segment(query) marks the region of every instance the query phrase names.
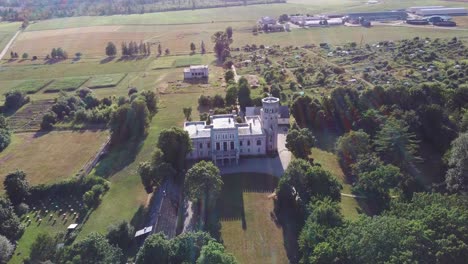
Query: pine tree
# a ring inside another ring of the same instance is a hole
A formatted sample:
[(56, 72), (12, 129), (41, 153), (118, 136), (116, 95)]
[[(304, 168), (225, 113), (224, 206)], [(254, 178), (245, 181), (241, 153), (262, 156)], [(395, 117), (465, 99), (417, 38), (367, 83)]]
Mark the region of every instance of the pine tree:
[(151, 53), (151, 44), (149, 43), (147, 43), (147, 54), (150, 55)]
[(202, 41), (201, 44), (201, 53), (204, 54), (206, 53), (206, 50), (204, 41)]
[(161, 56), (162, 52), (162, 49), (161, 44), (158, 44), (158, 56)]

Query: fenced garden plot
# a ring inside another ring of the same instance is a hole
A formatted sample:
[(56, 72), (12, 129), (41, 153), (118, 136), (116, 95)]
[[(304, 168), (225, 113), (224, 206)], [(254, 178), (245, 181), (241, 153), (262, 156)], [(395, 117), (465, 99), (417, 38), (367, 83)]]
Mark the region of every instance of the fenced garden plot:
[(53, 93), (63, 91), (73, 91), (77, 89), (90, 79), (91, 78), (87, 76), (84, 76), (80, 77), (72, 77), (60, 79), (53, 82), (46, 88), (44, 92), (47, 93)]
[(38, 80), (30, 79), (32, 80), (27, 80), (12, 88), (14, 89), (11, 90), (15, 90), (27, 93), (28, 94), (33, 94), (37, 92), (50, 84), (54, 80), (43, 79), (45, 80)]
[(101, 75), (92, 77), (90, 81), (88, 82), (87, 87), (92, 88), (90, 89), (105, 88), (114, 87), (118, 85), (126, 76), (128, 74), (108, 74), (106, 75)]

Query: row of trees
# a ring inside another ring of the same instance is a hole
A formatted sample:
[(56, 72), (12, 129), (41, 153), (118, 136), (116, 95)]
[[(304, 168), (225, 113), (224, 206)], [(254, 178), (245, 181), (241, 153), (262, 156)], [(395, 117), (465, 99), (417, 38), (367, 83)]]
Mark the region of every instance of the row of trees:
[(5, 117), (1, 114), (0, 115), (0, 152), (1, 152), (10, 144), (11, 140), (11, 133), (9, 128)]
[[(206, 53), (206, 49), (204, 41), (201, 41), (200, 48), (200, 52), (201, 54), (205, 54)], [(190, 45), (190, 49), (192, 54), (195, 54), (196, 52), (196, 48), (197, 50), (195, 43), (192, 42)]]
[[(68, 59), (68, 53), (65, 51), (60, 47), (56, 48), (51, 49), (50, 58), (55, 59)], [(47, 57), (49, 56), (48, 54)]]
[(228, 27), (223, 33), (223, 31), (219, 31), (214, 34), (211, 39), (214, 44), (214, 50), (219, 62), (223, 63), (227, 58), (231, 56), (230, 53), (230, 45), (233, 41), (232, 37), (233, 33), (232, 27)]

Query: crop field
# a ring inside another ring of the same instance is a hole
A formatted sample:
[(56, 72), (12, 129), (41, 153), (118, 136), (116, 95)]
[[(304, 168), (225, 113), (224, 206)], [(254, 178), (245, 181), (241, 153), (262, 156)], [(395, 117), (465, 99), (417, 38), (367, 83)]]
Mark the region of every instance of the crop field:
[(219, 215), (221, 222), (221, 235), (227, 250), (232, 253), (240, 263), (288, 263), (288, 260), (285, 248), (282, 229), (276, 221), (273, 212), (273, 201), (269, 196), (273, 191), (277, 184), (277, 179), (272, 176), (259, 174), (235, 174), (223, 176), (224, 185), (218, 205)]
[(27, 94), (33, 94), (37, 92), (45, 87), (50, 84), (53, 80), (47, 79), (42, 79), (40, 80), (27, 80), (12, 88), (14, 89), (11, 90), (15, 90), (19, 91), (24, 92)]
[(92, 77), (90, 81), (87, 83), (87, 87), (92, 88), (90, 89), (103, 88), (114, 87), (118, 85), (126, 76), (126, 74), (107, 74), (109, 75), (104, 75), (96, 76)]
[(35, 185), (45, 183), (51, 183), (66, 179), (78, 172), (85, 163), (95, 155), (100, 147), (108, 137), (108, 131), (58, 131), (47, 133), (28, 133), (14, 134), (12, 144), (5, 149), (0, 155), (0, 182), (10, 172), (19, 169), (24, 170), (31, 185)]
[(89, 77), (85, 76), (81, 77), (72, 77), (54, 80), (50, 85), (48, 85), (44, 92), (49, 93), (51, 93), (63, 91), (73, 91), (77, 89), (82, 85), (88, 80), (89, 80)]

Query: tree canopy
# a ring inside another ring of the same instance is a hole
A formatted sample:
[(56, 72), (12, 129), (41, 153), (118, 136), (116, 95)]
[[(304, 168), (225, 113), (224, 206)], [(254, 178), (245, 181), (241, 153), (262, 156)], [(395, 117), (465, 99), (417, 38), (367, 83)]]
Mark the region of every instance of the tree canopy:
[(232, 254), (225, 252), (225, 249), (223, 245), (217, 242), (213, 241), (209, 241), (208, 244), (203, 247), (201, 251), (201, 254), (198, 260), (197, 259), (197, 264), (236, 264), (237, 262), (235, 258)]
[(178, 171), (185, 169), (185, 164), (186, 156), (191, 152), (192, 148), (192, 142), (187, 132), (181, 128), (177, 127), (173, 127), (168, 129), (164, 129), (160, 134), (157, 144), (158, 148), (164, 153), (164, 161), (172, 165), (173, 168)]
[(448, 170), (446, 174), (446, 181), (447, 187), (450, 191), (455, 192), (455, 191), (466, 192), (468, 191), (468, 132), (465, 132), (452, 142), (450, 151), (449, 152), (448, 164), (450, 168)]
[(18, 170), (11, 173), (6, 176), (4, 182), (3, 182), (5, 190), (9, 198), (13, 205), (17, 205), (24, 201), (24, 200), (29, 194), (30, 188), (29, 183), (26, 178), (26, 174), (22, 171)]
[(296, 158), (304, 159), (308, 159), (312, 151), (312, 147), (313, 147), (315, 142), (315, 138), (310, 130), (306, 128), (300, 129), (290, 129), (287, 135), (286, 140), (286, 148), (293, 153)]

